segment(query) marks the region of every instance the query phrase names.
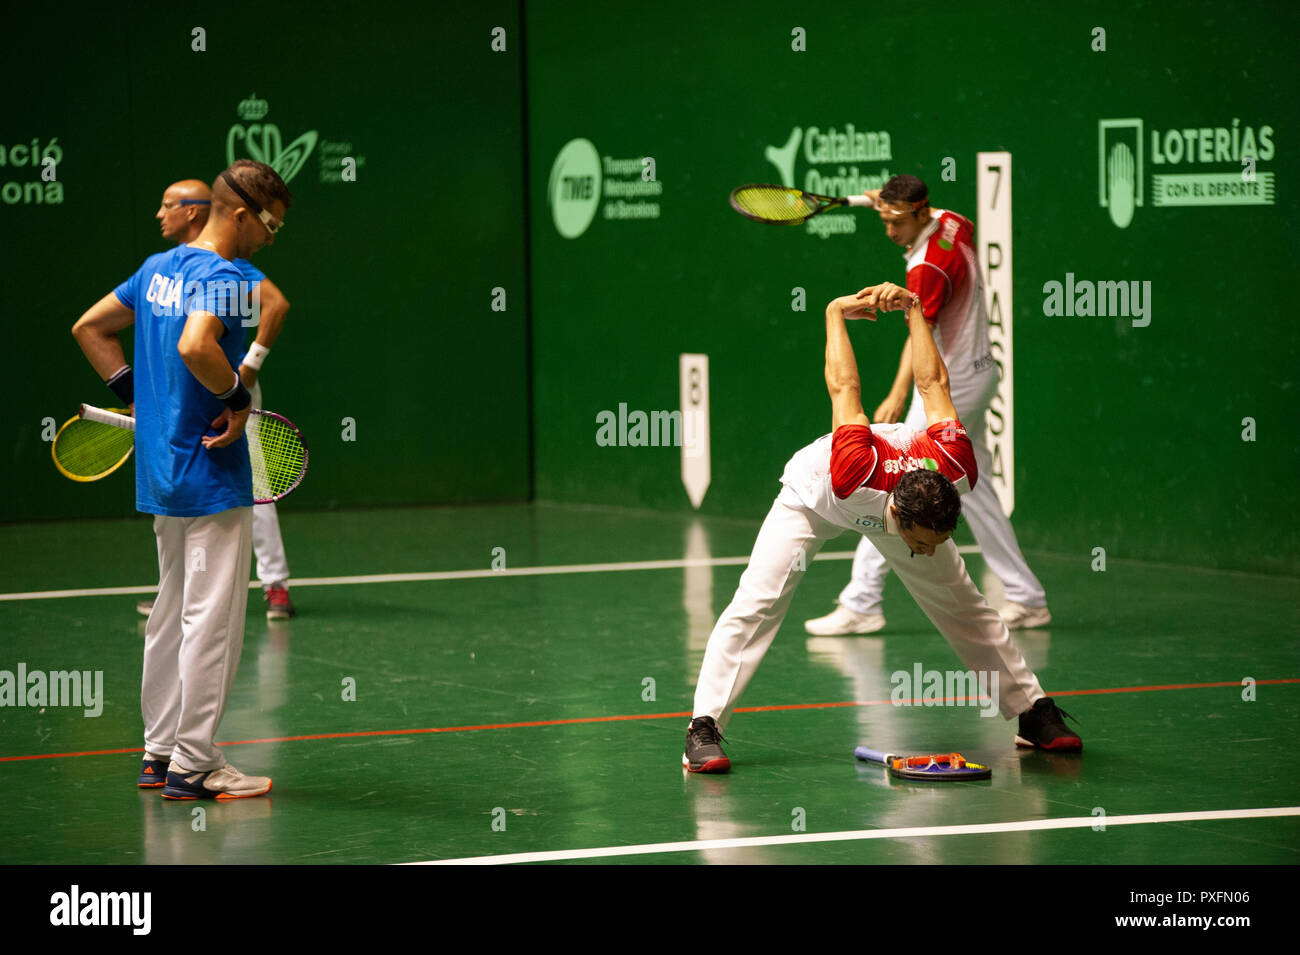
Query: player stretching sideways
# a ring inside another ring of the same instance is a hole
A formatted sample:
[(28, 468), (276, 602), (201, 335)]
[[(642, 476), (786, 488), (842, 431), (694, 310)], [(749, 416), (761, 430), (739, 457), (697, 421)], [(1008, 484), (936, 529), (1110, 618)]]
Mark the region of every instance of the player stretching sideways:
[[(280, 289), (247, 259), (239, 258), (232, 263), (240, 272), (247, 288), (254, 288), (257, 321), (255, 341), (242, 358), (238, 369), (242, 383), (249, 389), (254, 408), (264, 408), (259, 377), (261, 365), (278, 338), (290, 306)], [(256, 506), (253, 512), (253, 544), (258, 577), (262, 585), (269, 619), (288, 619), (297, 615), (288, 591), (289, 570), (275, 503)], [(211, 204), (211, 189), (200, 180), (184, 180), (172, 184), (165, 190), (157, 214), (162, 238), (184, 245), (195, 241), (207, 223)], [(153, 600), (137, 603), (137, 610), (146, 617), (152, 611)]]
[[(951, 538), (961, 510), (959, 494), (972, 489), (978, 477), (972, 445), (951, 401), (947, 372), (916, 294), (886, 282), (834, 300), (827, 306), (825, 380), (832, 406), (832, 431), (795, 454), (785, 466), (781, 490), (762, 526), (735, 596), (718, 621), (705, 650), (682, 762), (690, 772), (727, 773), (731, 762), (720, 747), (721, 732), (780, 626), (799, 581), (823, 544), (849, 529), (867, 535), (969, 671), (994, 673), (1003, 718), (1019, 717), (1017, 745), (1075, 753), (1083, 748), (1080, 737), (1065, 726), (1063, 712), (1047, 697), (1010, 636), (1006, 624), (974, 586)], [(845, 319), (875, 319), (877, 311), (906, 310), (911, 348), (911, 370), (925, 410), (925, 428), (892, 423), (872, 425), (862, 406), (859, 374)]]

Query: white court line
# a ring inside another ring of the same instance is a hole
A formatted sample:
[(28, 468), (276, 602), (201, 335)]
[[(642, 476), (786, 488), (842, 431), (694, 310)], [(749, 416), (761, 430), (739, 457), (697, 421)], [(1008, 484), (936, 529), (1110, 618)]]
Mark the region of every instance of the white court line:
[(1104, 823), (1105, 827), (1143, 824), (1292, 816), (1300, 816), (1300, 807), (1275, 807), (1269, 808), (1144, 814), (1100, 817), (1076, 817), (983, 824), (900, 828), (688, 841), (627, 846), (505, 854), (410, 863), (404, 865), (485, 865), (572, 860), (797, 844), (1050, 830), (1088, 828)]
[[(469, 579), (668, 569), (695, 567), (746, 565), (749, 560), (748, 556), (734, 557), (662, 560), (595, 564), (549, 565), (498, 570), (485, 569), (441, 572), (426, 572), (291, 579), (288, 584), (292, 587), (328, 586)], [(0, 601), (51, 599), (94, 596), (155, 594), (157, 584), (128, 586), (59, 590), (0, 594)], [(852, 560), (854, 551), (819, 553), (814, 560)], [(958, 546), (959, 553), (979, 553), (978, 545)], [(249, 589), (260, 588), (259, 581), (250, 581)]]

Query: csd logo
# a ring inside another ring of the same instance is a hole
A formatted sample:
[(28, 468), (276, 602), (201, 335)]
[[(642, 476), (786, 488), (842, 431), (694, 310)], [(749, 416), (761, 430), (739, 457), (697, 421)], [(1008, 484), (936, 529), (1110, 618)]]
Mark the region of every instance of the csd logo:
[(317, 142), (317, 132), (312, 130), (302, 134), (285, 148), (279, 128), (274, 124), (255, 123), (247, 126), (237, 125), (230, 127), (227, 138), (227, 162), (231, 163), (244, 156), (270, 165), (286, 183), (290, 182), (302, 168)]

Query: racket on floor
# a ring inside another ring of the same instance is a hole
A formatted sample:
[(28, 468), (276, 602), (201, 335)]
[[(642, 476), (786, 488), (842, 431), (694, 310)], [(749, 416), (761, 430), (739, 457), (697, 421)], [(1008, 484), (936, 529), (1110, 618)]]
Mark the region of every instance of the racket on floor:
[(867, 195), (861, 195), (837, 198), (808, 193), (795, 188), (769, 184), (751, 184), (738, 187), (730, 193), (730, 203), (733, 209), (749, 219), (768, 224), (799, 224), (815, 216), (836, 208), (847, 206), (875, 208), (875, 203)]
[(892, 777), (910, 780), (943, 781), (978, 780), (991, 778), (991, 768), (967, 761), (961, 754), (955, 753), (902, 756), (873, 750), (861, 745), (854, 750), (857, 759), (886, 765)]
[[(300, 486), (308, 466), (308, 449), (300, 430), (286, 418), (278, 414), (260, 409), (252, 409), (245, 429), (250, 451), (254, 504), (266, 504), (278, 501)], [(87, 405), (81, 405), (81, 417), (86, 420), (122, 432), (134, 432), (135, 421), (132, 417)]]
[[(89, 482), (104, 478), (118, 469), (130, 458), (134, 447), (134, 435), (112, 426), (83, 418), (79, 415), (65, 422), (55, 437), (51, 450), (54, 463), (60, 473), (74, 481)], [(113, 413), (122, 413), (127, 409), (112, 409)]]

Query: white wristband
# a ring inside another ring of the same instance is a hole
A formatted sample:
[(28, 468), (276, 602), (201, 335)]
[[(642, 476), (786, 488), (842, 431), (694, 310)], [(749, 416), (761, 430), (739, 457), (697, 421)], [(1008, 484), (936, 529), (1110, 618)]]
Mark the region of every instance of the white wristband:
[(263, 361), (270, 351), (270, 349), (255, 342), (250, 346), (242, 364), (259, 371)]

